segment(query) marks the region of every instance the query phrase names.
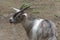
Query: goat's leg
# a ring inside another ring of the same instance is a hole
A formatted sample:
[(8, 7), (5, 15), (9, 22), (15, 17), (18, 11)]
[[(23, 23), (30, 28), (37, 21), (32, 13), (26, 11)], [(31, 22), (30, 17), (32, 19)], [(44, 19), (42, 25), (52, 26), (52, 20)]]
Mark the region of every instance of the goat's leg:
[(35, 32), (34, 34), (31, 30), (28, 35), (29, 39), (30, 40), (37, 40), (37, 36)]

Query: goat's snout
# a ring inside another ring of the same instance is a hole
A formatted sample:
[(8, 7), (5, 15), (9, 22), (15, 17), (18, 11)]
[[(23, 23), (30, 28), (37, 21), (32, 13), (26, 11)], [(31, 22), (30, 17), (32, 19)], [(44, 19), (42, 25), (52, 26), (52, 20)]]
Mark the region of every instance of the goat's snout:
[(10, 23), (15, 23), (15, 21), (12, 16), (9, 20)]
[(14, 23), (13, 22), (10, 18), (9, 21), (10, 23)]

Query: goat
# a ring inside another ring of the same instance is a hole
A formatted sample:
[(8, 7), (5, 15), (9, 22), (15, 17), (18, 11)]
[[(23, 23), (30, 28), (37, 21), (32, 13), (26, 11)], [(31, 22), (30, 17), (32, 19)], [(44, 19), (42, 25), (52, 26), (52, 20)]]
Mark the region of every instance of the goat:
[(46, 19), (36, 18), (34, 18), (30, 19), (27, 13), (24, 13), (22, 9), (22, 12), (19, 13), (20, 10), (21, 12), (21, 10), (14, 8), (12, 9), (16, 10), (17, 14), (16, 12), (11, 18), (10, 16), (9, 22), (11, 23), (15, 23), (19, 22), (22, 23), (22, 24), (25, 29), (27, 33), (27, 35), (29, 39), (30, 40), (57, 40), (57, 39), (56, 36), (57, 38), (56, 32), (56, 28), (55, 24), (51, 21)]

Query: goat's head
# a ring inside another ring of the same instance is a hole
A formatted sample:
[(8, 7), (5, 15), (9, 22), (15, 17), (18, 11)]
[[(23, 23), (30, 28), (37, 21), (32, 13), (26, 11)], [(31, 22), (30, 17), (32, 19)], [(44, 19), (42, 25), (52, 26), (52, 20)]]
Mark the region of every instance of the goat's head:
[(14, 15), (13, 14), (11, 18), (10, 16), (9, 22), (12, 23), (16, 23), (21, 22), (27, 17), (27, 13), (24, 13), (24, 10), (26, 9), (21, 10), (14, 8), (12, 9), (16, 10), (16, 12)]

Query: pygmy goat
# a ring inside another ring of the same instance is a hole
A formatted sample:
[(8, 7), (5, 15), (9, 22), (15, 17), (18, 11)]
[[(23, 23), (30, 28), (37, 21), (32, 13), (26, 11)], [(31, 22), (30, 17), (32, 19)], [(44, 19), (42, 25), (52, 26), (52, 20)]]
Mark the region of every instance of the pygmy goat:
[(56, 36), (57, 38), (56, 33), (56, 28), (55, 24), (51, 21), (46, 19), (37, 18), (33, 18), (32, 16), (32, 19), (28, 17), (30, 16), (28, 14), (23, 12), (23, 9), (22, 11), (18, 9), (14, 8), (12, 9), (16, 10), (16, 12), (12, 17), (11, 16), (9, 20), (11, 24), (12, 23), (16, 23), (18, 22), (22, 23), (22, 24), (26, 31), (28, 36), (29, 40), (57, 40), (57, 39)]

